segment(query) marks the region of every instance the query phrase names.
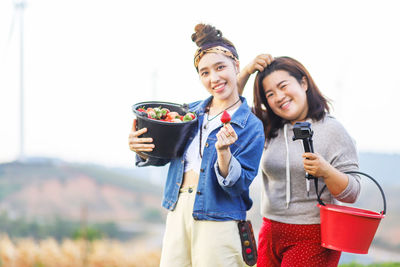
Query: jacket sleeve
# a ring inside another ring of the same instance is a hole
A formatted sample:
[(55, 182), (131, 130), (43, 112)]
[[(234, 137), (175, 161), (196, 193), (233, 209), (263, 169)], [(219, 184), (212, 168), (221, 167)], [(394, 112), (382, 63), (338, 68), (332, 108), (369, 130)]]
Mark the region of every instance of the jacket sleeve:
[[(256, 128), (251, 127), (246, 127), (245, 131), (254, 131), (254, 133), (248, 136), (245, 143), (241, 143), (239, 138), (234, 145), (239, 145), (239, 147), (232, 156), (228, 170), (229, 170), (228, 174), (225, 178), (220, 174), (217, 161), (215, 162), (214, 167), (218, 182), (223, 189), (228, 193), (234, 196), (237, 196), (248, 190), (251, 183), (257, 175), (260, 161), (263, 150), (265, 140), (264, 136), (263, 127), (261, 124), (256, 124)], [(252, 130), (256, 129), (256, 131)]]

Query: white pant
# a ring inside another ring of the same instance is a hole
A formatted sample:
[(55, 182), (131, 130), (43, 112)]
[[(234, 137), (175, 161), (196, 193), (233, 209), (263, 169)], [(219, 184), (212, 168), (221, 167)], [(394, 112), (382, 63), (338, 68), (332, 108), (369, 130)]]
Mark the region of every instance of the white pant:
[(161, 257), (160, 267), (237, 267), (246, 266), (243, 261), (241, 251), (241, 246), (237, 223), (237, 221), (197, 221), (193, 219), (192, 215), (196, 189), (189, 193), (188, 191), (180, 193), (177, 205), (174, 211), (170, 211), (167, 216), (166, 226)]

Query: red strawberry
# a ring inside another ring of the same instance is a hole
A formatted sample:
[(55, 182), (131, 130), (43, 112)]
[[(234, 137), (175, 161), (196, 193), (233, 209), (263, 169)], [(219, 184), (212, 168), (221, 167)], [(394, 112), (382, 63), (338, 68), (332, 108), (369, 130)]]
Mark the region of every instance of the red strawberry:
[(182, 121), (186, 122), (187, 121), (192, 121), (194, 119), (194, 115), (191, 113), (187, 113), (183, 116)]
[(231, 121), (231, 117), (227, 111), (225, 110), (222, 115), (220, 120), (221, 120), (222, 123), (226, 124), (230, 122)]
[(165, 108), (162, 108), (161, 111), (162, 115), (161, 118), (165, 119), (168, 113), (170, 112), (169, 109)]
[(167, 118), (171, 120), (176, 118), (180, 118), (180, 115), (176, 112), (170, 112), (167, 114)]
[(156, 112), (154, 110), (150, 110), (148, 111), (147, 112), (148, 118), (155, 119), (156, 119)]

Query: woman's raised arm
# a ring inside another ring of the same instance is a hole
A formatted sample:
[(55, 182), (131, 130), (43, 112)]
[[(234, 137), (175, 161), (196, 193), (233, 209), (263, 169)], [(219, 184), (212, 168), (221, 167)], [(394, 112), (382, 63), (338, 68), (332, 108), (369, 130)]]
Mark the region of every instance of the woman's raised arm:
[(257, 71), (262, 71), (275, 59), (269, 54), (260, 54), (248, 64), (243, 68), (237, 76), (238, 84), (238, 90), (240, 95), (242, 95), (245, 86), (251, 74), (255, 73)]

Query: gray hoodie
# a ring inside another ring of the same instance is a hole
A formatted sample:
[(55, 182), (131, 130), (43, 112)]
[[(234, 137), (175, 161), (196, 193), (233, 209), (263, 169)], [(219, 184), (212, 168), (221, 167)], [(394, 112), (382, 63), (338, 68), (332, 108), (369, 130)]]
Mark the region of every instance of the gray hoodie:
[[(278, 130), (278, 135), (267, 143), (261, 160), (262, 176), (261, 215), (269, 219), (285, 223), (296, 224), (316, 224), (320, 223), (319, 209), (317, 206), (317, 198), (315, 190), (314, 182), (311, 182), (309, 196), (307, 196), (306, 181), (302, 155), (305, 151), (301, 140), (293, 141), (293, 124), (287, 123), (283, 128)], [(327, 114), (324, 119), (317, 121), (308, 120), (314, 133), (313, 140), (314, 152), (318, 153), (335, 168), (342, 172), (358, 170), (358, 158), (356, 148), (354, 142), (345, 129), (336, 119)], [(324, 203), (329, 203), (338, 204), (337, 200), (350, 203), (355, 202), (360, 192), (360, 183), (358, 175), (347, 174), (349, 179), (348, 185), (344, 191), (337, 196), (333, 196), (326, 187), (321, 197)], [(318, 181), (318, 190), (321, 190), (325, 183), (321, 177)]]

